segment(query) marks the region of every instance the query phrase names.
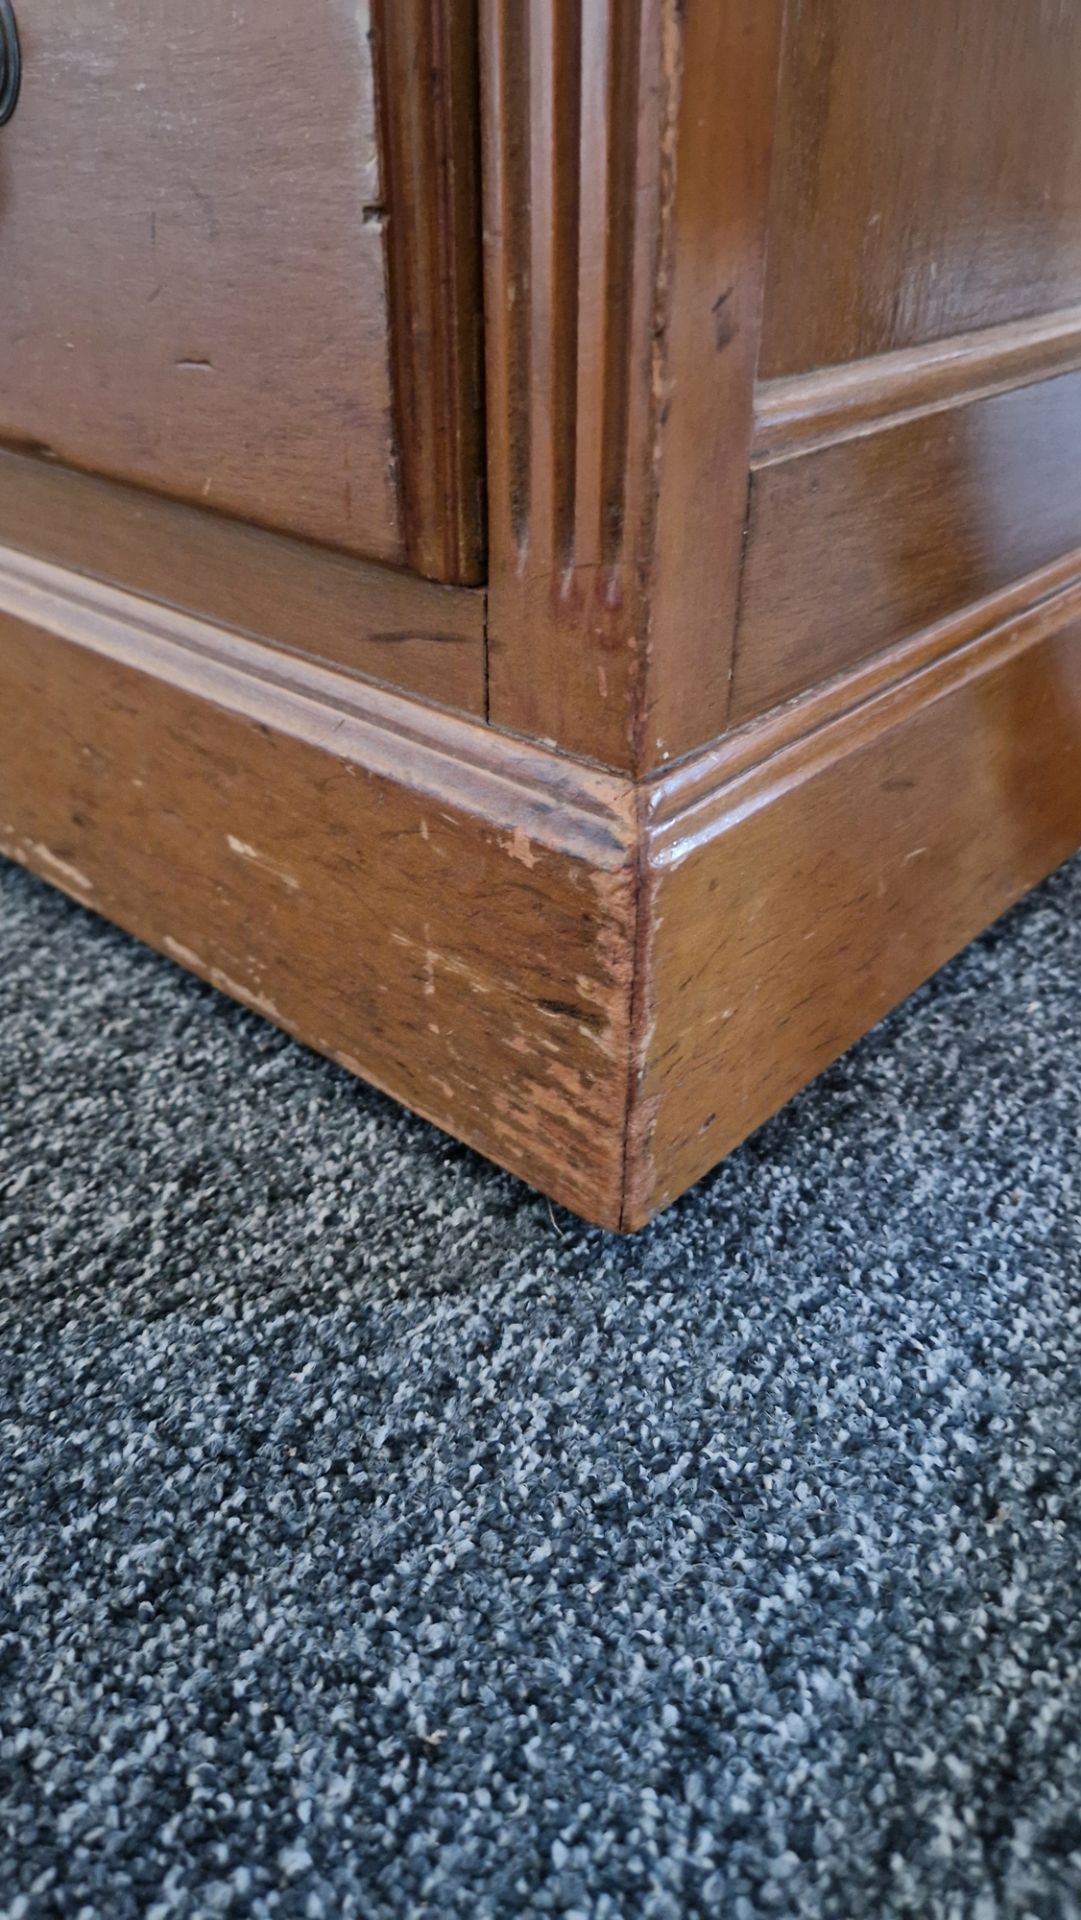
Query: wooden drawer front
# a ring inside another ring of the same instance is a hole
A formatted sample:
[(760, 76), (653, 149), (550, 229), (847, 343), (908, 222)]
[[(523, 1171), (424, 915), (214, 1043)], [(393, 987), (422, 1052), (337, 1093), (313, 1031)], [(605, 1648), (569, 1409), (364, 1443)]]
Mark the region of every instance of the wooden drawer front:
[(373, 557), (399, 563), (408, 556), (397, 494), (384, 240), (370, 22), (364, 0), (262, 0), (246, 7), (205, 0), (152, 9), (124, 0), (28, 0), (19, 8), (24, 78), (19, 106), (0, 136), (0, 437), (78, 465)]

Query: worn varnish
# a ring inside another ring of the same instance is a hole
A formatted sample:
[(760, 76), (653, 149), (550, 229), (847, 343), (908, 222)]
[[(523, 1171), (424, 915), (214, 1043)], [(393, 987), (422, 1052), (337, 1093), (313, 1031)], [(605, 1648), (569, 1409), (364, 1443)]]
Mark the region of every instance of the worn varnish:
[(627, 1104), (630, 934), (634, 910), (633, 854), (619, 785), (606, 775), (574, 775), (535, 750), (316, 669), (94, 583), (74, 584), (61, 570), (0, 553), (0, 845), (4, 851), (293, 1033), (602, 1224), (619, 1224), (623, 1120)]
[(1081, 0), (374, 0), (226, 15), (203, 0), (139, 28), (118, 0), (72, 9), (26, 0), (23, 93), (0, 152), (0, 848), (604, 1227), (641, 1227), (1081, 840)]
[(40, 0), (21, 10), (25, 85), (3, 143), (0, 439), (46, 449), (56, 458), (449, 581), (477, 581), (483, 548), (477, 72), (468, 5), (404, 0), (382, 9), (384, 161), (377, 128), (371, 25), (365, 0), (322, 0), (299, 10), (281, 0), (244, 10), (193, 0), (150, 21), (116, 0), (84, 8)]
[(0, 845), (13, 857), (604, 1226), (641, 1226), (985, 923), (1081, 842), (1081, 574), (1051, 582), (1031, 612), (1011, 612), (968, 646), (897, 661), (850, 704), (841, 689), (755, 739), (738, 736), (642, 787), (292, 658), (35, 560), (0, 554)]
[(48, 448), (56, 458), (383, 559), (403, 560), (405, 545), (395, 485), (381, 190), (366, 6), (335, 0), (298, 10), (283, 0), (238, 9), (195, 0), (151, 18), (120, 0), (74, 7), (65, 0), (38, 0), (20, 9), (24, 80), (18, 109), (2, 136), (0, 438)]

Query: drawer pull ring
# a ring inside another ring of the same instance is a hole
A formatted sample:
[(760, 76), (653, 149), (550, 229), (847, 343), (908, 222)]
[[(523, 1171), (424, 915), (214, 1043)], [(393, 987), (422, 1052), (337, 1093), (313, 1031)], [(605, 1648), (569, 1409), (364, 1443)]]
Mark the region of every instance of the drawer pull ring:
[(0, 126), (4, 125), (10, 118), (15, 108), (19, 93), (21, 70), (19, 43), (11, 0), (0, 0)]

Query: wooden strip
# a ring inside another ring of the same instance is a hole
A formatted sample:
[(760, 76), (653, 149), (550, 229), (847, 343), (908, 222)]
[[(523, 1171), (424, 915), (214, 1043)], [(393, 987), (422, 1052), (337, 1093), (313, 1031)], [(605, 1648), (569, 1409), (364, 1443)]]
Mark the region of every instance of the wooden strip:
[(990, 607), (968, 617), (968, 640), (946, 648), (944, 630), (935, 629), (921, 644), (896, 655), (894, 675), (870, 672), (852, 679), (844, 698), (818, 696), (753, 725), (693, 758), (686, 766), (656, 780), (645, 791), (645, 812), (652, 864), (669, 866), (782, 793), (795, 789), (816, 768), (839, 761), (916, 711), (997, 670), (1005, 662), (1081, 619), (1081, 554), (1075, 553), (1061, 569), (1047, 570), (1047, 580), (1060, 571), (1064, 576), (1056, 589), (1033, 601), (1021, 588), (1000, 602), (1001, 619), (985, 625)]
[(872, 433), (904, 419), (963, 404), (1081, 367), (1081, 308), (1073, 307), (1060, 312), (1005, 324), (860, 361), (760, 383), (756, 389), (753, 462), (758, 467), (864, 433)]
[(483, 715), (485, 703), (484, 593), (445, 586), (259, 530), (144, 492), (0, 450), (0, 542), (83, 574), (96, 576), (231, 629), (340, 666), (450, 707)]
[(728, 717), (747, 501), (754, 383), (761, 328), (769, 179), (780, 56), (782, 0), (726, 0), (684, 9), (679, 116), (674, 131), (667, 326), (658, 340), (654, 377), (663, 397), (657, 447), (659, 485), (645, 698), (638, 763), (643, 769), (677, 758), (724, 730)]
[(385, 689), (367, 685), (314, 662), (282, 654), (255, 641), (13, 551), (0, 548), (0, 613), (101, 655), (120, 666), (146, 670), (156, 681), (210, 702), (255, 725), (264, 725), (323, 751), (334, 749), (374, 772), (388, 776), (407, 761), (412, 787), (434, 801), (520, 826), (545, 845), (568, 849), (607, 868), (620, 867), (627, 858), (630, 805), (620, 779)]
[(465, 584), (481, 582), (485, 571), (482, 292), (480, 219), (479, 84), (476, 0), (375, 0), (374, 17), (387, 232), (396, 423), (408, 564), (431, 578)]
[(531, 271), (533, 218), (530, 195), (530, 87), (529, 18), (526, 6), (506, 7), (493, 0), (482, 0), (482, 101), (486, 304), (485, 349), (488, 417), (489, 547), (492, 565), (516, 574), (521, 570), (529, 534), (531, 455), (532, 322)]
[(615, 1227), (620, 1216), (635, 875), (624, 783), (350, 680), (7, 552), (0, 556), (0, 849), (234, 997), (591, 1219)]

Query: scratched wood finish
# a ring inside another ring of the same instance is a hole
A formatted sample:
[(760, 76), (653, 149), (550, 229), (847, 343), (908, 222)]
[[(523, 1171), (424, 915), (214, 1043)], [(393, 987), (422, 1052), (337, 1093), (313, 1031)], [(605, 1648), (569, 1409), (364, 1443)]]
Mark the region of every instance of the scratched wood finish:
[(439, 584), (255, 528), (136, 489), (0, 450), (0, 542), (247, 634), (396, 686), (439, 704), (483, 716), (485, 708), (485, 613), (483, 592)]
[(633, 848), (620, 785), (450, 717), (229, 637), (213, 628), (21, 556), (0, 554), (0, 848), (44, 877), (585, 1215), (612, 1227), (619, 1223), (629, 1047), (630, 960), (634, 909)]
[(754, 474), (741, 619), (735, 664), (732, 716), (737, 724), (1037, 569), (1081, 543), (1081, 371), (851, 435), (825, 448), (766, 466)]
[(0, 438), (47, 446), (59, 459), (391, 561), (405, 558), (395, 483), (380, 177), (366, 5), (330, 0), (299, 10), (282, 0), (247, 9), (194, 0), (150, 20), (123, 0), (37, 0), (19, 11), (25, 73), (21, 98), (0, 150), (4, 292), (0, 313)]
[(761, 373), (765, 378), (864, 357), (1073, 305), (1081, 298), (1081, 8), (1064, 0), (789, 0), (769, 221), (770, 237)]
[[(0, 457), (0, 843), (9, 853), (604, 1226), (640, 1226), (1081, 840), (1081, 136), (1081, 9), (1068, 0), (787, 0), (741, 0), (460, 0), (381, 0), (374, 23), (350, 0), (227, 18), (204, 0), (139, 33), (118, 0), (27, 7), (25, 101), (0, 139), (0, 437), (24, 443)], [(485, 413), (477, 389), (477, 67), (483, 143)]]
[(0, 552), (0, 846), (18, 860), (600, 1224), (636, 1228), (677, 1195), (999, 911), (1081, 843), (1081, 576), (1064, 577), (1033, 608), (1013, 611), (966, 647), (904, 663), (850, 707), (841, 696), (711, 750), (644, 784), (604, 773), (30, 558)]
[(373, 17), (377, 57), (390, 289), (390, 318), (405, 541), (408, 563), (419, 572), (444, 581), (475, 583), (483, 578), (485, 560), (483, 358), (480, 220), (479, 77), (476, 0), (376, 0)]
[[(412, 428), (400, 444), (394, 421), (386, 229), (367, 0), (318, 0), (300, 9), (280, 0), (245, 9), (192, 0), (152, 21), (120, 0), (36, 0), (19, 14), (25, 68), (20, 103), (0, 146), (0, 248), (0, 439), (48, 449), (57, 459), (371, 557), (454, 578), (475, 577), (480, 469), (476, 434), (464, 429), (455, 444), (456, 499), (426, 496), (413, 456), (431, 457)], [(476, 389), (465, 348), (477, 325), (475, 287), (448, 272), (426, 316), (426, 358), (406, 351), (415, 337), (401, 333), (407, 420), (448, 412), (444, 391), (451, 354)], [(432, 174), (406, 179), (413, 228), (431, 235), (447, 210), (428, 205)], [(386, 116), (410, 115), (431, 74), (396, 88)], [(443, 121), (474, 118), (458, 62)], [(403, 256), (419, 258), (418, 249), (394, 245), (392, 283), (399, 289)], [(409, 144), (404, 134), (394, 143), (395, 169)]]

